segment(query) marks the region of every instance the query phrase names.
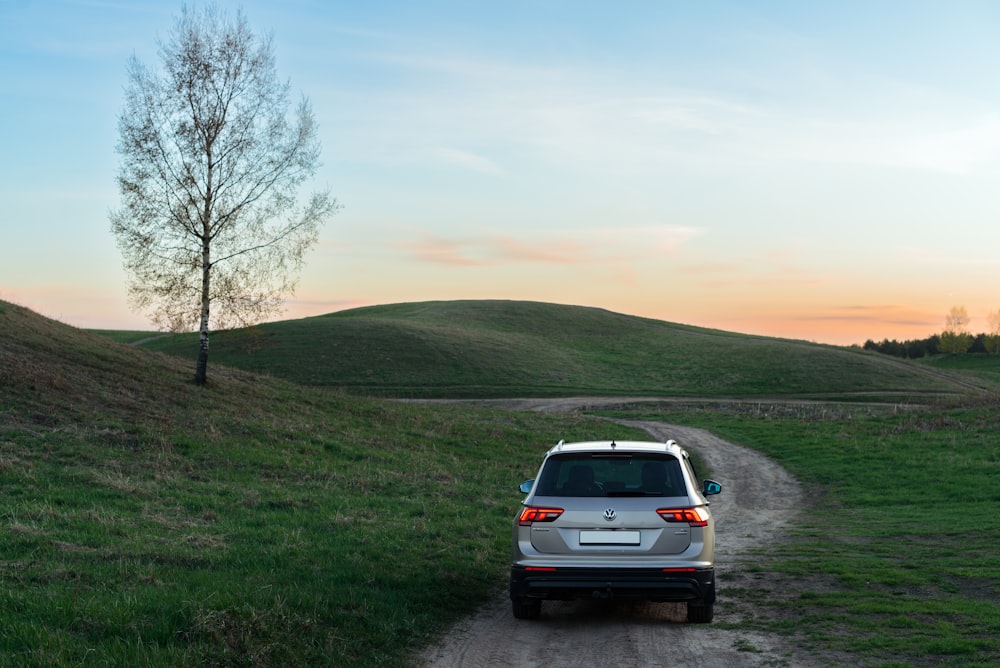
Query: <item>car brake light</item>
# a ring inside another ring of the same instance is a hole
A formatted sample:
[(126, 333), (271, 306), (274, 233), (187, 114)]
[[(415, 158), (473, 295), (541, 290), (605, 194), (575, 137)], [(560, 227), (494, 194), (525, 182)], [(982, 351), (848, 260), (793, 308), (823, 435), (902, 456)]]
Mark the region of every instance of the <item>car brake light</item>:
[(535, 522), (551, 522), (558, 518), (564, 511), (560, 508), (529, 507), (525, 507), (522, 511), (519, 518), (519, 524), (523, 526), (528, 526)]
[(697, 508), (678, 508), (676, 509), (659, 509), (656, 511), (666, 522), (671, 523), (675, 522), (680, 523), (687, 523), (693, 527), (703, 527), (708, 525), (707, 514), (704, 514), (702, 510)]

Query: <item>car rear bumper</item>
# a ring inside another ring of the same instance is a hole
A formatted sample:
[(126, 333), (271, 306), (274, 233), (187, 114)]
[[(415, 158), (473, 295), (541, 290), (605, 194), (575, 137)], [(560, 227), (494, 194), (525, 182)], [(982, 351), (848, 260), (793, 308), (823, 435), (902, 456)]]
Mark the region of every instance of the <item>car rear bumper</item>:
[(715, 580), (713, 568), (703, 568), (688, 572), (666, 572), (662, 569), (650, 568), (579, 568), (531, 569), (515, 564), (510, 568), (510, 599), (549, 599), (564, 600), (585, 598), (659, 601), (685, 601), (711, 605), (715, 600)]

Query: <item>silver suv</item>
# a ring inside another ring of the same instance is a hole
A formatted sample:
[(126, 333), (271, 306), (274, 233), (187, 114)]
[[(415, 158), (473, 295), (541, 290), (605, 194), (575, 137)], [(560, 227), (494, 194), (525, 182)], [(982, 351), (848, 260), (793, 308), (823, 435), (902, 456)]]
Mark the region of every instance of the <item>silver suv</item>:
[(706, 497), (721, 492), (721, 484), (710, 480), (699, 483), (687, 452), (672, 440), (663, 443), (611, 441), (558, 444), (547, 452), (535, 479), (520, 484), (520, 492), (527, 494), (513, 524), (510, 594), (514, 617), (532, 620), (540, 615), (542, 600), (588, 598), (686, 602), (688, 622), (711, 623), (715, 598), (714, 555), (714, 524)]

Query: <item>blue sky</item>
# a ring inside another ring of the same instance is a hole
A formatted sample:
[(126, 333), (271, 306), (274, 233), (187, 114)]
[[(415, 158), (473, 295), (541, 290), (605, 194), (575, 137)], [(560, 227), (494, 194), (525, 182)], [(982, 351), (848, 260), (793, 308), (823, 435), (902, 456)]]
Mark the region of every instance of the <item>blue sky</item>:
[[(1000, 187), (1000, 4), (991, 2), (503, 2), (285, 2), (217, 3), (243, 12), (255, 30), (272, 33), (279, 74), (310, 99), (320, 125), (324, 161), (314, 185), (331, 188), (345, 208), (326, 224), (284, 317), (299, 317), (368, 304), (441, 299), (525, 299), (582, 305), (727, 330), (846, 344), (873, 338), (921, 338), (941, 330), (950, 307), (965, 305), (974, 331), (986, 331), (988, 314), (1000, 309)], [(0, 297), (80, 327), (148, 328), (144, 315), (129, 310), (120, 255), (109, 229), (108, 212), (117, 207), (116, 126), (130, 55), (157, 66), (156, 39), (168, 36), (181, 3), (0, 0), (0, 249)]]

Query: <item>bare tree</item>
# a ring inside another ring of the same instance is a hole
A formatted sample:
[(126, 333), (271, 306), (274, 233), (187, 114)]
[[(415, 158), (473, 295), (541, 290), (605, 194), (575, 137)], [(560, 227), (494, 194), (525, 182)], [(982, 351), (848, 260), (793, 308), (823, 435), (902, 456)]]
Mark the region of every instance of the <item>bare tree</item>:
[(939, 348), (942, 352), (959, 353), (964, 353), (968, 351), (972, 344), (973, 337), (968, 330), (969, 317), (964, 306), (952, 307), (945, 321), (945, 328), (941, 335)]
[(133, 56), (129, 63), (124, 108), (119, 118), (120, 190), (122, 206), (109, 217), (130, 276), (129, 291), (133, 307), (149, 312), (157, 327), (174, 331), (201, 329), (195, 381), (206, 383), (210, 314), (214, 315), (219, 328), (250, 325), (280, 311), (283, 297), (293, 291), (305, 252), (316, 243), (320, 225), (339, 208), (328, 190), (313, 193), (302, 207), (296, 202), (296, 190), (316, 171), (320, 151), (315, 120), (308, 100), (303, 97), (289, 118), (289, 84), (277, 79), (271, 37), (254, 35), (241, 12), (232, 17), (212, 5), (197, 11), (184, 8), (168, 40), (159, 44), (162, 70), (152, 72)]

